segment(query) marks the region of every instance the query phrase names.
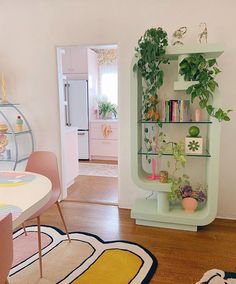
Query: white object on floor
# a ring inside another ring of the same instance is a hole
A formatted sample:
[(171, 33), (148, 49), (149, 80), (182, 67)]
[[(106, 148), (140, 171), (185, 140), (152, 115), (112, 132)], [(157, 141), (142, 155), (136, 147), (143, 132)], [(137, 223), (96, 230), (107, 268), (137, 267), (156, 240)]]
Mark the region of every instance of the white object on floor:
[(91, 162), (87, 163), (79, 162), (79, 175), (92, 176), (114, 177), (118, 177), (118, 167), (117, 165), (109, 164), (89, 163)]

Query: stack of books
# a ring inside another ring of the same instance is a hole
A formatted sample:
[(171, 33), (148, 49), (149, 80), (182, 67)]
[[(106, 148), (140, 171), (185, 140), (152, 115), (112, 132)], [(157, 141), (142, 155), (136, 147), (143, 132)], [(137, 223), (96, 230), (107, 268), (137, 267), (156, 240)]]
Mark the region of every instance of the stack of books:
[(190, 100), (164, 100), (160, 102), (161, 110), (161, 120), (164, 122), (185, 122), (190, 121)]

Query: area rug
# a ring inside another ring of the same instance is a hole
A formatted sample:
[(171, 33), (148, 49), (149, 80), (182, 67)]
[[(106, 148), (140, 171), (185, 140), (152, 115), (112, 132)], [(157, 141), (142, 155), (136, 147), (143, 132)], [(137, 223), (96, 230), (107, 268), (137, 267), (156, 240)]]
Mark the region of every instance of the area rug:
[(67, 237), (64, 233), (55, 227), (41, 226), (42, 232), (43, 278), (39, 279), (39, 268), (37, 248), (37, 226), (27, 226), (28, 237), (24, 235), (23, 228), (14, 233), (14, 261), (13, 266), (10, 272), (10, 284), (31, 284), (35, 283), (46, 284), (65, 283), (82, 284), (125, 284), (130, 283), (134, 284), (149, 283), (157, 267), (157, 259), (146, 249), (137, 244), (125, 241), (110, 241), (106, 242), (102, 240), (97, 236), (86, 233), (76, 232), (70, 233), (71, 243), (68, 242)]
[(113, 177), (118, 177), (118, 167), (117, 165), (109, 164), (88, 163), (79, 162), (79, 175), (94, 176)]
[(195, 284), (219, 284), (223, 283), (228, 284), (236, 284), (236, 273), (234, 272), (225, 272), (221, 270), (217, 269), (214, 269), (207, 271), (203, 276), (200, 281)]

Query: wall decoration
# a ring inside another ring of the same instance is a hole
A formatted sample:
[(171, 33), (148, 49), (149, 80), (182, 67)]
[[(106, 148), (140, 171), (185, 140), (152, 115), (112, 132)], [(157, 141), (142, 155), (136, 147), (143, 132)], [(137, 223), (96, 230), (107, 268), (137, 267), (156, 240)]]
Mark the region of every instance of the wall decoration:
[(206, 23), (200, 23), (199, 27), (200, 27), (201, 32), (199, 34), (199, 42), (202, 43), (207, 43), (207, 39), (208, 35), (207, 27)]
[(187, 31), (187, 27), (181, 27), (175, 31), (172, 36), (172, 45), (176, 45), (178, 44), (183, 45), (184, 43), (183, 44), (183, 39)]

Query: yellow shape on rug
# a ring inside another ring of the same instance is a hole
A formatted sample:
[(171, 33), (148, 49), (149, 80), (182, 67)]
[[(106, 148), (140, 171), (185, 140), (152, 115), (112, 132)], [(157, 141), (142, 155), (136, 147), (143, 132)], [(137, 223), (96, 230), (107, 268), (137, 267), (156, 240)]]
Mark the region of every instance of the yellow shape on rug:
[(129, 283), (135, 276), (138, 272), (143, 262), (140, 257), (129, 251), (117, 249), (109, 249), (104, 252), (82, 275), (72, 282), (72, 284), (84, 284), (93, 283), (100, 284), (98, 283), (105, 284), (114, 284)]

